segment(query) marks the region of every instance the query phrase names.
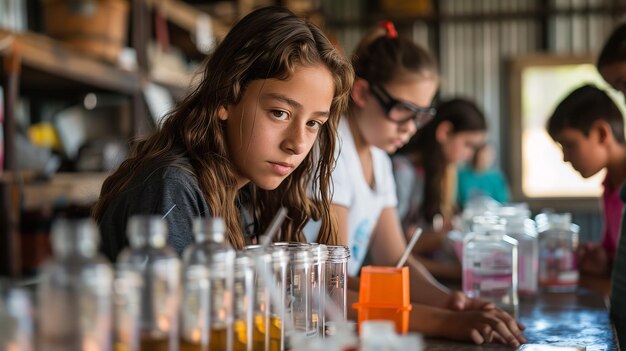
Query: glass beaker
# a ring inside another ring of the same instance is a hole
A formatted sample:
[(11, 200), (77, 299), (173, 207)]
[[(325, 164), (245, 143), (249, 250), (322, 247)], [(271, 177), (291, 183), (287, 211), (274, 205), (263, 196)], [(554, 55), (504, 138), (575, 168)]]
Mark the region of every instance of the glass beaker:
[(112, 300), (113, 270), (108, 261), (98, 253), (99, 233), (93, 220), (73, 220), (59, 219), (53, 224), (51, 237), (54, 256), (42, 268), (40, 276), (41, 280), (37, 293), (38, 307), (38, 331), (39, 350), (45, 351), (100, 350), (110, 350), (112, 346), (111, 334), (112, 328)]

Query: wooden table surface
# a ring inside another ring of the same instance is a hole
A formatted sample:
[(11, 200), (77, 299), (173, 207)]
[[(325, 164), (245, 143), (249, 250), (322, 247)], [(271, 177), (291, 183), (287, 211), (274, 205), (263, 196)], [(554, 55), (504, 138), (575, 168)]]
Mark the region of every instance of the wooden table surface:
[[(582, 277), (578, 291), (574, 293), (541, 293), (533, 298), (525, 298), (520, 300), (519, 313), (519, 320), (527, 327), (524, 332), (529, 344), (544, 344), (570, 346), (585, 346), (587, 351), (611, 350), (619, 350), (613, 327), (609, 319), (607, 307), (607, 298), (610, 287), (609, 278)], [(511, 348), (501, 345), (488, 345), (480, 346), (469, 343), (464, 343), (435, 339), (426, 339), (425, 351), (452, 350), (511, 350)]]

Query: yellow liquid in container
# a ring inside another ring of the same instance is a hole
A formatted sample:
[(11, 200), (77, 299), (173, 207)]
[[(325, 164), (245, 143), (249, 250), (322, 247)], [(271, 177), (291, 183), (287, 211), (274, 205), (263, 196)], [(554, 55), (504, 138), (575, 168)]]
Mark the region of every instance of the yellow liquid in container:
[(140, 346), (139, 351), (169, 351), (169, 340), (166, 338), (156, 338), (142, 337), (140, 342)]
[(210, 351), (217, 350), (227, 350), (227, 331), (226, 327), (216, 328), (211, 330), (209, 349)]

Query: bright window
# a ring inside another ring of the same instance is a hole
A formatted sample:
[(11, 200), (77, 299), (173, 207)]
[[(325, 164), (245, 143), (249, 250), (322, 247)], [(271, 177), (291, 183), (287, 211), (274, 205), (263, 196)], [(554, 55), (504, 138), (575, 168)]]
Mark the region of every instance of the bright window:
[(513, 193), (522, 200), (572, 198), (598, 198), (602, 190), (601, 183), (604, 177), (604, 171), (588, 179), (583, 178), (567, 163), (563, 162), (563, 155), (559, 146), (551, 139), (546, 130), (547, 120), (561, 100), (577, 87), (591, 83), (603, 89), (623, 108), (623, 97), (608, 86), (603, 80), (589, 59), (533, 58), (527, 61), (520, 60), (513, 65), (514, 69), (512, 82), (513, 100), (512, 140), (522, 144), (512, 147), (513, 175)]

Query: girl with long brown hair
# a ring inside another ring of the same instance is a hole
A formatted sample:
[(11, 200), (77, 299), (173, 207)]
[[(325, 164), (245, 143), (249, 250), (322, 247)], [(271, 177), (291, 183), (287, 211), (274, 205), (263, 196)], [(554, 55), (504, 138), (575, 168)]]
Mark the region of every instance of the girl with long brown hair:
[[(353, 77), (351, 66), (336, 50), (318, 28), (283, 8), (270, 7), (254, 11), (239, 21), (204, 63), (201, 81), (169, 114), (155, 133), (135, 146), (131, 155), (103, 184), (100, 198), (93, 211), (102, 233), (103, 250), (112, 261), (127, 243), (125, 232), (127, 219), (134, 214), (156, 214), (164, 217), (169, 227), (168, 243), (180, 254), (192, 240), (192, 218), (198, 216), (220, 216), (226, 221), (228, 241), (236, 248), (242, 248), (257, 233), (262, 233), (281, 206), (288, 208), (288, 218), (283, 224), (279, 240), (302, 241), (301, 230), (310, 217), (322, 221), (321, 238), (323, 242), (334, 245), (337, 241), (330, 210), (330, 181), (339, 115), (346, 106)], [(307, 189), (312, 183), (317, 196), (310, 200)]]

